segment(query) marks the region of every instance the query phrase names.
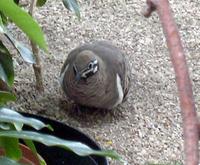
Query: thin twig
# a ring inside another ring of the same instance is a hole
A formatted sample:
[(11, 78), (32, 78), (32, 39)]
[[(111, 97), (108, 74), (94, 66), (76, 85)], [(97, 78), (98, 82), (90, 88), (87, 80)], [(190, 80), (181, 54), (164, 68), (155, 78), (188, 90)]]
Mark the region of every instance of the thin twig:
[(198, 151), (198, 142), (199, 138), (198, 121), (194, 103), (191, 81), (189, 77), (188, 69), (181, 41), (177, 27), (174, 21), (172, 16), (171, 11), (168, 0), (147, 0), (147, 4), (148, 6), (144, 14), (146, 17), (150, 16), (153, 10), (157, 10), (163, 29), (167, 42), (168, 47), (170, 52), (171, 59), (175, 72), (177, 85), (179, 94), (180, 104), (183, 122), (184, 140), (185, 161), (185, 165), (198, 165), (199, 156)]
[[(33, 66), (33, 67), (36, 79), (36, 88), (40, 91), (42, 91), (40, 92), (44, 91), (43, 80), (42, 76), (41, 61), (39, 54), (39, 50), (36, 44), (32, 41), (30, 41), (33, 53), (35, 57), (36, 61), (35, 65), (34, 63)], [(36, 5), (37, 0), (32, 0), (30, 5), (29, 14), (32, 16), (34, 16), (34, 9)]]

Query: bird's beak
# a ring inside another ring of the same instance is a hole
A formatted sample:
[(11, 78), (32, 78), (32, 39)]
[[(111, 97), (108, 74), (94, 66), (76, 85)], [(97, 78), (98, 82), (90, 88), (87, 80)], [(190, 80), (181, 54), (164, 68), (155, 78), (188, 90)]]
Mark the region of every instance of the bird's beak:
[(78, 72), (77, 71), (75, 78), (76, 81), (79, 82), (81, 78), (81, 74)]

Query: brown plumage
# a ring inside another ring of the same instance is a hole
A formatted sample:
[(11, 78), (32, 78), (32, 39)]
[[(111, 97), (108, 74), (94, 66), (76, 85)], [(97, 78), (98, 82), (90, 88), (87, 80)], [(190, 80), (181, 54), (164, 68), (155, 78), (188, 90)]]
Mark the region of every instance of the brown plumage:
[(90, 44), (86, 44), (77, 48), (70, 52), (61, 70), (61, 74), (60, 79), (62, 87), (64, 91), (68, 98), (72, 99), (75, 103), (83, 106), (99, 108), (110, 109), (115, 107), (123, 101), (127, 94), (129, 89), (129, 78), (128, 65), (125, 59), (123, 53), (119, 49), (112, 45), (108, 42), (104, 41), (99, 41)]

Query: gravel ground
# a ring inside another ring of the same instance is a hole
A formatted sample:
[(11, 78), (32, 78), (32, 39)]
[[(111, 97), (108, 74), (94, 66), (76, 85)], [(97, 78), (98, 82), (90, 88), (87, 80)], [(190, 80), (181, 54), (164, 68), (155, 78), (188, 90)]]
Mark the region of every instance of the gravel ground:
[[(35, 91), (34, 84), (35, 82), (32, 68), (19, 58), (17, 58), (15, 87), (18, 97), (17, 103), (13, 106), (20, 111), (27, 111), (31, 113), (35, 113), (59, 120), (80, 129), (98, 141), (103, 148), (115, 149), (131, 165), (141, 165), (147, 162), (164, 163), (183, 160), (183, 142), (182, 135), (181, 118), (174, 75), (164, 37), (157, 14), (155, 12), (148, 20), (141, 15), (141, 10), (144, 5), (144, 0), (116, 0), (88, 1), (80, 0), (82, 18), (79, 22), (75, 15), (64, 8), (61, 1), (50, 0), (45, 6), (36, 10), (36, 17), (45, 32), (47, 41), (49, 46), (49, 55), (45, 54), (41, 51), (44, 75), (45, 92), (42, 95)], [(70, 50), (83, 43), (103, 39), (110, 40), (126, 53), (131, 65), (131, 72), (132, 84), (129, 95), (128, 100), (117, 108), (107, 112), (100, 112), (75, 114), (64, 102), (64, 99), (58, 82), (58, 78), (61, 67)], [(198, 7), (200, 4), (199, 0), (191, 0), (181, 3), (177, 0), (170, 1), (178, 27), (183, 40), (191, 75), (197, 109), (199, 109), (200, 103), (200, 96), (197, 91), (200, 91), (200, 62), (199, 58), (200, 46), (200, 11)], [(16, 35), (19, 40), (27, 43), (25, 36), (21, 34), (15, 27), (10, 27), (17, 31)], [(111, 161), (111, 165), (116, 165), (120, 162)]]

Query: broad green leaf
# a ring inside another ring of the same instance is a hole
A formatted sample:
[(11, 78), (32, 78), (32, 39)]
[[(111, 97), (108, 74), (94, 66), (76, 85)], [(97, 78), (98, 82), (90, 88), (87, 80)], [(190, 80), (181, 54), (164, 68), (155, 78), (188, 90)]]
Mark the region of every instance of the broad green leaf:
[(13, 0), (0, 0), (0, 11), (12, 20), (29, 38), (34, 42), (39, 45), (39, 47), (43, 49), (43, 50), (47, 50), (47, 48), (43, 33), (41, 29), (34, 19), (26, 12), (14, 3)]
[(15, 41), (15, 46), (18, 51), (22, 57), (26, 62), (31, 63), (31, 64), (36, 63), (34, 54), (31, 52), (33, 51), (31, 51), (21, 43), (17, 41)]
[(14, 0), (14, 2), (18, 5), (19, 4), (19, 0)]
[(19, 144), (19, 140), (17, 138), (9, 137), (1, 137), (1, 141), (3, 145), (2, 147), (6, 150), (5, 151), (6, 156), (12, 159), (16, 160), (20, 159), (20, 158), (22, 155), (21, 148), (20, 150)]
[[(2, 17), (0, 15), (0, 33), (4, 33), (4, 29), (3, 28), (4, 26), (3, 23), (4, 25)], [(0, 13), (4, 14), (1, 12), (0, 12)]]
[(7, 102), (11, 101), (15, 101), (16, 99), (16, 98), (12, 93), (5, 91), (0, 91), (0, 105), (6, 104)]
[(28, 146), (31, 151), (37, 156), (40, 162), (40, 165), (46, 165), (46, 163), (44, 159), (40, 156), (37, 154), (37, 151), (35, 146), (32, 140), (22, 140), (25, 142), (26, 146)]
[(10, 86), (12, 86), (12, 85), (14, 81), (14, 70), (12, 57), (8, 50), (7, 49), (2, 42), (1, 40), (0, 43), (0, 78), (4, 81)]
[(1, 12), (0, 11), (0, 16), (2, 20), (2, 22), (4, 25), (8, 23), (8, 18)]
[(52, 128), (48, 125), (46, 125), (42, 122), (36, 119), (28, 117), (25, 117), (20, 114), (17, 112), (7, 108), (0, 108), (0, 122), (14, 123), (25, 124), (34, 128), (37, 130), (41, 129), (45, 127), (47, 127), (50, 129)]
[(12, 36), (7, 30), (5, 34), (5, 35), (10, 41), (17, 50), (22, 57), (25, 61), (32, 64), (35, 63), (35, 57), (33, 53), (21, 43), (18, 41), (13, 37)]
[(110, 150), (102, 150), (100, 151), (92, 149), (88, 146), (82, 143), (73, 141), (65, 140), (49, 135), (35, 132), (29, 131), (19, 131), (21, 132), (15, 131), (0, 131), (0, 137), (10, 137), (22, 139), (27, 139), (39, 142), (45, 144), (43, 145), (52, 146), (57, 146), (73, 152), (77, 154), (77, 155), (84, 156), (94, 154), (92, 155), (106, 156), (110, 157), (114, 159), (121, 160), (120, 156), (115, 152)]
[(11, 128), (10, 125), (11, 124), (4, 123), (0, 123), (0, 129), (5, 130), (9, 130)]
[(3, 165), (24, 165), (20, 163), (19, 163), (14, 160), (10, 159), (11, 158), (1, 156), (0, 159), (0, 164)]
[(23, 123), (16, 122), (14, 123), (13, 123), (15, 128), (17, 131), (21, 131), (23, 126)]
[(63, 0), (63, 3), (66, 8), (71, 11), (75, 13), (78, 18), (79, 19), (80, 19), (80, 15), (79, 6), (76, 0)]
[(24, 143), (30, 148), (33, 153), (37, 154), (37, 151), (33, 142), (31, 141), (33, 140), (24, 140)]
[(3, 33), (4, 32), (2, 27), (0, 25), (0, 33)]
[(27, 147), (28, 145), (29, 149), (31, 149), (32, 152), (37, 155), (37, 151), (35, 146), (33, 142), (31, 141), (33, 140), (24, 140), (24, 141)]
[(37, 0), (36, 6), (40, 7), (44, 5), (45, 4), (47, 0)]
[(0, 33), (4, 33), (4, 34), (12, 44), (17, 50), (22, 57), (25, 61), (31, 63), (31, 64), (35, 63), (35, 57), (32, 52), (21, 43), (15, 39), (12, 35), (4, 26), (0, 17)]

